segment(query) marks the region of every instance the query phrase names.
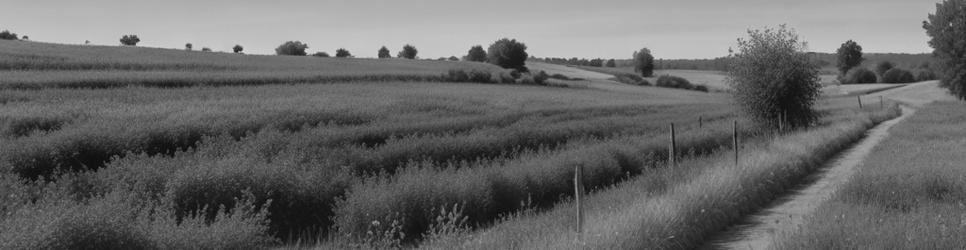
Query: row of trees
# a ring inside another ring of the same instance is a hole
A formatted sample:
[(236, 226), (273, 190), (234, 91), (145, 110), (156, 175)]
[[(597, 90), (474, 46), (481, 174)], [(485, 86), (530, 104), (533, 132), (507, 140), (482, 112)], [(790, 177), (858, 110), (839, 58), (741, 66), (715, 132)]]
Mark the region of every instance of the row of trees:
[(544, 62), (556, 64), (569, 65), (583, 66), (594, 67), (617, 67), (616, 59), (609, 59), (607, 60), (599, 58), (594, 59), (578, 58), (575, 57), (567, 59), (568, 58), (548, 58), (550, 57), (542, 59)]
[[(528, 57), (526, 45), (513, 39), (504, 38), (495, 42), (485, 51), (482, 46), (477, 45), (470, 48), (463, 60), (475, 62), (488, 62), (506, 68), (526, 71), (525, 62)], [(299, 41), (289, 41), (282, 44), (276, 48), (276, 55), (301, 56), (305, 56), (308, 45)], [(418, 50), (415, 46), (407, 44), (401, 49), (397, 55), (398, 58), (413, 59), (418, 59)], [(391, 58), (391, 52), (387, 47), (383, 46), (377, 51), (379, 59)], [(336, 56), (341, 58), (352, 57), (351, 53), (343, 48), (336, 50)], [(330, 57), (326, 52), (319, 52), (312, 55), (320, 57)], [(452, 57), (450, 58), (440, 58), (443, 60), (459, 60), (459, 58)]]
[[(20, 39), (16, 33), (11, 32), (8, 30), (2, 30), (4, 31), (0, 31), (0, 40), (18, 40)], [(26, 36), (23, 36), (23, 40), (27, 40), (30, 39)]]
[(856, 42), (852, 40), (848, 40), (840, 46), (836, 53), (837, 59), (836, 66), (839, 72), (838, 78), (841, 83), (848, 84), (883, 83), (909, 83), (919, 81), (933, 80), (937, 77), (928, 64), (922, 64), (918, 70), (918, 75), (914, 75), (912, 71), (896, 67), (896, 65), (889, 61), (881, 61), (875, 66), (874, 71), (859, 66), (866, 60), (863, 56), (862, 47)]

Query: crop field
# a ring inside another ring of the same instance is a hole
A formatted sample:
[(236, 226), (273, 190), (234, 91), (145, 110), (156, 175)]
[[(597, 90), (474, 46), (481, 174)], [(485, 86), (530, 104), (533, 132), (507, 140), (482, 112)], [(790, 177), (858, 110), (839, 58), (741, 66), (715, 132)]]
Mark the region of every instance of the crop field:
[(877, 147), (849, 183), (836, 193), (832, 200), (821, 206), (798, 231), (785, 234), (776, 244), (783, 249), (854, 249), (858, 248), (877, 249), (895, 248), (900, 249), (963, 249), (966, 245), (963, 236), (966, 231), (966, 218), (963, 213), (963, 204), (966, 200), (966, 172), (963, 168), (964, 157), (966, 116), (962, 111), (962, 103), (942, 102), (926, 106), (891, 131), (892, 135)]

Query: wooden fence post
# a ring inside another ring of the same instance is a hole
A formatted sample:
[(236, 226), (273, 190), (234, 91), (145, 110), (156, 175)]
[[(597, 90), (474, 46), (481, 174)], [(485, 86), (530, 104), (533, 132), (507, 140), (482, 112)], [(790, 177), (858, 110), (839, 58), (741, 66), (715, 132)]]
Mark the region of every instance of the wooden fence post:
[(699, 124), (699, 128), (703, 128), (703, 116), (699, 116), (699, 121), (698, 119)]
[(735, 163), (735, 167), (739, 165), (739, 152), (738, 131), (738, 122), (734, 120), (733, 135), (734, 156)]
[(582, 209), (582, 195), (584, 188), (582, 182), (582, 165), (578, 164), (575, 167), (574, 181), (575, 185), (575, 193), (574, 197), (576, 204), (576, 221), (577, 219), (576, 232), (577, 232), (576, 239), (578, 245), (582, 240), (583, 227), (584, 219), (584, 215)]
[(676, 149), (675, 132), (675, 128), (673, 123), (671, 123), (670, 126), (670, 132), (669, 159), (669, 166), (673, 168), (676, 164)]
[(857, 98), (858, 104), (860, 109), (864, 108), (863, 107), (861, 100), (861, 96), (857, 96)]
[(884, 100), (883, 96), (880, 95), (879, 98), (880, 96), (879, 100), (880, 98), (880, 109), (883, 109), (884, 107)]

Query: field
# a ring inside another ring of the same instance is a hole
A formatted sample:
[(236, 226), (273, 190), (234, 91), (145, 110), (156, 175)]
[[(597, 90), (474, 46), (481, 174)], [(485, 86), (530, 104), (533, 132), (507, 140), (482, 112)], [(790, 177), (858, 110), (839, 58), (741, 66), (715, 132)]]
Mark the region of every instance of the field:
[(892, 136), (876, 148), (850, 182), (827, 203), (821, 206), (800, 230), (786, 233), (777, 244), (783, 249), (875, 249), (896, 248), (963, 249), (966, 245), (962, 236), (966, 231), (966, 219), (963, 215), (963, 204), (966, 200), (966, 173), (961, 164), (965, 159), (961, 151), (966, 144), (963, 128), (966, 124), (966, 115), (962, 114), (962, 103), (942, 102), (927, 105), (903, 123), (896, 126), (891, 132)]
[[(824, 116), (813, 129), (779, 132), (760, 129), (738, 113), (727, 93), (691, 91), (621, 84), (601, 79), (607, 75), (534, 63), (534, 69), (563, 72), (589, 81), (561, 81), (553, 86), (448, 82), (444, 74), (453, 69), (505, 73), (502, 69), (480, 63), (409, 60), (347, 59), (242, 55), (153, 49), (55, 45), (39, 43), (0, 42), (4, 49), (0, 99), (0, 217), (0, 249), (75, 248), (92, 244), (91, 240), (127, 248), (365, 248), (402, 247), (498, 249), (509, 248), (560, 248), (572, 243), (568, 217), (573, 196), (575, 167), (581, 166), (588, 201), (585, 245), (592, 248), (691, 247), (774, 198), (875, 124), (899, 114), (894, 102), (885, 107), (858, 109), (853, 98), (825, 97), (817, 108)], [(734, 121), (743, 144), (739, 170), (730, 162)], [(678, 165), (669, 168), (668, 128), (675, 124)], [(697, 79), (715, 79), (720, 73), (673, 71)]]

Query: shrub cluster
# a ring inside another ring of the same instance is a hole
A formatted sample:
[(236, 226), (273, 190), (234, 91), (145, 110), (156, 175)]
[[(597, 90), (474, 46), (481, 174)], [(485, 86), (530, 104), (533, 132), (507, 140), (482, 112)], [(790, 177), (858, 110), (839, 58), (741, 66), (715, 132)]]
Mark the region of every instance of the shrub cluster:
[(626, 73), (619, 73), (614, 75), (616, 77), (609, 79), (611, 80), (627, 84), (643, 86), (650, 86), (651, 83), (639, 75)]
[(939, 79), (939, 76), (933, 71), (929, 69), (922, 69), (917, 72), (916, 76), (916, 80), (917, 82), (930, 81)]
[(911, 83), (916, 81), (915, 76), (909, 71), (904, 69), (898, 68), (893, 68), (886, 71), (882, 77), (881, 82), (884, 83), (898, 84), (905, 83)]
[(490, 71), (476, 70), (450, 69), (447, 74), (442, 76), (445, 81), (452, 82), (488, 83), (505, 83), (514, 84), (512, 83), (531, 85), (546, 85), (546, 81), (552, 77), (542, 70), (536, 73), (521, 73), (515, 69), (508, 72), (500, 72), (495, 78)]
[(869, 84), (876, 83), (878, 79), (875, 73), (869, 69), (863, 68), (854, 68), (849, 70), (847, 74), (839, 80), (843, 84)]
[(708, 92), (708, 88), (703, 85), (696, 85), (692, 84), (687, 80), (681, 77), (667, 75), (663, 75), (658, 78), (656, 82), (656, 86), (661, 87), (682, 89), (700, 91), (704, 92)]
[(0, 40), (16, 40), (18, 39), (18, 35), (7, 30), (2, 30), (4, 31), (0, 32)]

